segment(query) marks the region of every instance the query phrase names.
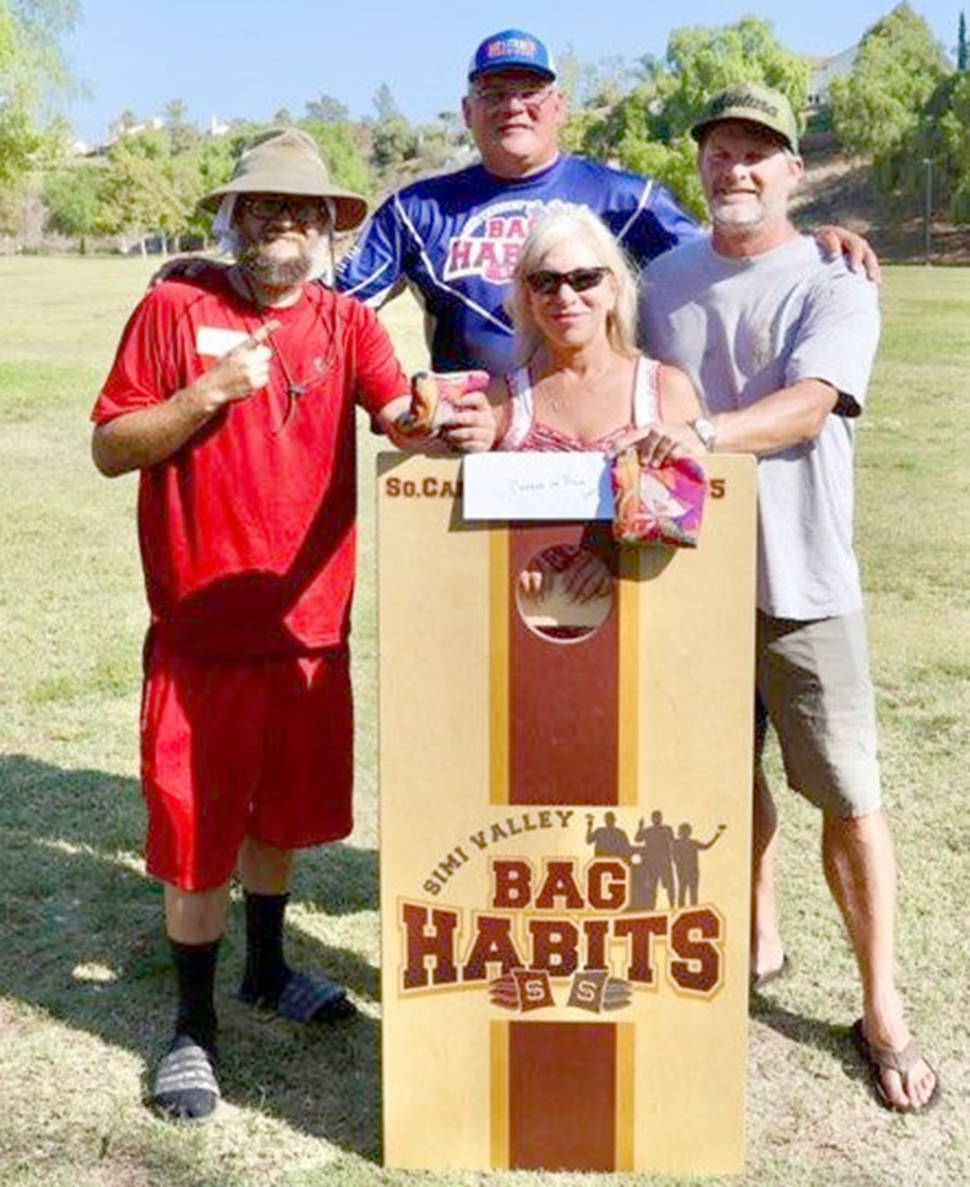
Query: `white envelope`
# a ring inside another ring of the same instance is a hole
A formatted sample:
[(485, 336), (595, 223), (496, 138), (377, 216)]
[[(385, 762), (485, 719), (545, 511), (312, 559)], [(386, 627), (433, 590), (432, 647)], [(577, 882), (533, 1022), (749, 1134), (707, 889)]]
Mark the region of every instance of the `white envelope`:
[(492, 452), (467, 455), (463, 460), (463, 515), (468, 520), (540, 521), (547, 520), (612, 520), (613, 507), (610, 467), (605, 454), (595, 452)]

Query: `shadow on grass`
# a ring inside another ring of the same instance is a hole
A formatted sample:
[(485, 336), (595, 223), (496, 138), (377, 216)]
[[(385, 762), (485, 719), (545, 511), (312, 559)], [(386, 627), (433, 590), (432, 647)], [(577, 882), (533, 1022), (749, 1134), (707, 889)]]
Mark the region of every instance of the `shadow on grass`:
[[(174, 1009), (174, 980), (161, 922), (162, 890), (138, 871), (144, 817), (137, 781), (90, 770), (68, 770), (17, 755), (0, 755), (0, 839), (5, 867), (5, 890), (0, 917), (0, 993), (45, 1011), (59, 1021), (137, 1053), (146, 1063), (146, 1078), (168, 1040)], [(261, 1111), (370, 1161), (379, 1158), (379, 1022), (365, 1014), (335, 1027), (306, 1028), (239, 1004), (234, 997), (244, 957), (242, 906), (235, 904), (221, 953), (216, 992), (220, 1019), (221, 1087), (224, 1100)], [(376, 854), (338, 844), (301, 854), (292, 899), (334, 915), (377, 910)], [(362, 1004), (378, 1000), (379, 972), (356, 952), (328, 945), (290, 923), (286, 945), (295, 965), (319, 967), (341, 980)]]
[(829, 1023), (794, 1012), (776, 1004), (768, 995), (756, 992), (752, 994), (749, 1012), (752, 1020), (770, 1028), (789, 1041), (824, 1052), (840, 1062), (843, 1072), (850, 1080), (869, 1082), (872, 1095), (876, 1096), (868, 1069), (856, 1049), (848, 1026)]

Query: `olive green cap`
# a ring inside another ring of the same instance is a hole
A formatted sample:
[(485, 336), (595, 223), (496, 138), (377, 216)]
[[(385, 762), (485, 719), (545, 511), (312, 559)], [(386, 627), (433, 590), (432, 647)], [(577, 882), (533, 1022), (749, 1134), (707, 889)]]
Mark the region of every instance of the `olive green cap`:
[(714, 124), (729, 120), (738, 120), (762, 126), (776, 133), (793, 152), (798, 152), (798, 128), (796, 119), (787, 97), (778, 91), (756, 83), (739, 83), (726, 88), (709, 100), (700, 118), (691, 128), (691, 135), (699, 144), (708, 129)]

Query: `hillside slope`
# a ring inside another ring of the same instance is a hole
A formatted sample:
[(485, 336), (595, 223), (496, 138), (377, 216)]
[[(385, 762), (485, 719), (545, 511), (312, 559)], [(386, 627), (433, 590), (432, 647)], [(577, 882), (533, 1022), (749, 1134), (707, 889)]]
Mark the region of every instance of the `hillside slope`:
[[(833, 145), (829, 137), (805, 137), (803, 145), (806, 173), (795, 205), (797, 220), (803, 228), (834, 222), (858, 231), (871, 240), (883, 262), (894, 263), (927, 263), (925, 219), (922, 206), (905, 208), (902, 203), (891, 203), (878, 197), (873, 186), (870, 167), (847, 160)], [(970, 264), (970, 225), (955, 226), (935, 216), (930, 227), (929, 262), (940, 264)]]

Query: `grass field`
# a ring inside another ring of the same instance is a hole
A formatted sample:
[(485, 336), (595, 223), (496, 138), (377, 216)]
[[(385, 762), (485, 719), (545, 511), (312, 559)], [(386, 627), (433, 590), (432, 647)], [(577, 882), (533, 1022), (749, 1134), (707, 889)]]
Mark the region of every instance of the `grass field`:
[[(605, 1183), (603, 1176), (413, 1175), (381, 1169), (380, 1126), (373, 552), (371, 481), (374, 440), (361, 430), (362, 552), (354, 638), (359, 727), (358, 826), (348, 843), (309, 856), (298, 869), (288, 942), (296, 961), (324, 964), (347, 983), (363, 1008), (360, 1022), (340, 1032), (308, 1034), (248, 1012), (231, 999), (241, 955), (238, 907), (224, 948), (218, 984), (223, 1031), (223, 1104), (211, 1125), (186, 1132), (157, 1121), (141, 1104), (147, 1073), (169, 1033), (172, 992), (157, 889), (142, 876), (136, 746), (140, 645), (145, 619), (135, 543), (134, 479), (106, 482), (89, 463), (87, 414), (130, 308), (145, 284), (147, 265), (132, 260), (0, 259), (0, 1132), (0, 1187), (303, 1187), (360, 1184), (519, 1184), (534, 1187)], [(965, 792), (970, 713), (970, 474), (965, 455), (970, 271), (890, 268), (884, 286), (885, 336), (867, 413), (860, 425), (858, 536), (867, 586), (888, 804), (897, 836), (900, 868), (899, 973), (916, 1029), (942, 1074), (946, 1095), (938, 1110), (923, 1118), (894, 1117), (875, 1107), (845, 1034), (860, 1009), (854, 968), (819, 870), (814, 814), (790, 796), (784, 801), (784, 912), (796, 976), (782, 983), (751, 1020), (747, 1174), (730, 1182), (761, 1187), (965, 1186), (970, 1178), (970, 943), (965, 922), (970, 873), (970, 821)], [(386, 318), (409, 367), (422, 362), (419, 322), (412, 306), (398, 301)]]

